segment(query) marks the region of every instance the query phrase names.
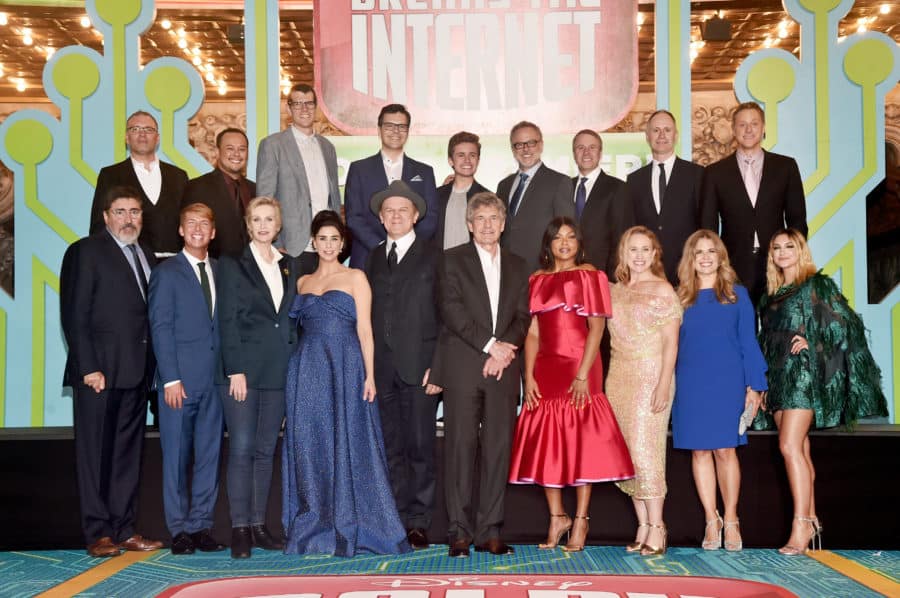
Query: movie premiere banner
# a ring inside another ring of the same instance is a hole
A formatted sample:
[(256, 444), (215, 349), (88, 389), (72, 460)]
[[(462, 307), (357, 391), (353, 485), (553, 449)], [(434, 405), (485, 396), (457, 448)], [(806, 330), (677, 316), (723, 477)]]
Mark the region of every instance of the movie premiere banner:
[(413, 114), (412, 129), (419, 134), (446, 134), (463, 129), (482, 134), (506, 133), (514, 122), (524, 119), (538, 121), (546, 133), (572, 132), (587, 127), (603, 130), (619, 122), (635, 99), (638, 87), (636, 0), (315, 0), (315, 78), (322, 108), (330, 121), (353, 136), (376, 134), (373, 116), (385, 103), (404, 103)]

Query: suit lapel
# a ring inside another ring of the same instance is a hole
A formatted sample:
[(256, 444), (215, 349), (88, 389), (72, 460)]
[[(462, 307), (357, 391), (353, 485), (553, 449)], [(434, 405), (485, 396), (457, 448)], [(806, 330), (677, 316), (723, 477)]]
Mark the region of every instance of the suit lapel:
[(510, 302), (510, 294), (512, 291), (512, 272), (508, 262), (509, 254), (501, 250), (500, 263), (500, 285), (498, 301), (497, 320), (495, 333), (506, 328), (506, 323), (510, 317), (508, 312), (511, 305), (515, 305), (515, 301)]
[(773, 162), (770, 158), (771, 154), (763, 150), (764, 159), (759, 188), (757, 194), (757, 199), (755, 208), (758, 208), (771, 194), (770, 190), (775, 179), (773, 172)]
[[(123, 276), (128, 275), (127, 279), (132, 281), (131, 288), (141, 302), (145, 304), (146, 300), (142, 293), (136, 277), (136, 273), (129, 262), (123, 251), (107, 229), (105, 232), (106, 243), (108, 246), (108, 252), (112, 255), (112, 259), (115, 263), (117, 268), (121, 271)], [(148, 257), (148, 264), (153, 264)], [(142, 251), (146, 250), (141, 246)]]
[[(469, 276), (473, 278), (476, 282), (475, 286), (478, 297), (477, 298), (478, 302), (487, 307), (488, 318), (487, 319), (489, 329), (490, 327), (490, 298), (483, 270), (481, 264), (480, 257), (473, 241), (470, 241), (469, 245), (470, 251), (470, 257), (465, 262), (469, 272)], [(503, 261), (501, 255), (501, 294), (502, 288)], [(499, 304), (498, 306), (498, 323), (499, 321)], [(497, 303), (502, 304), (501, 300)], [(494, 330), (490, 331), (493, 335)], [(502, 300), (502, 294), (500, 298)]]
[(281, 134), (280, 141), (282, 147), (286, 154), (293, 157), (290, 161), (292, 165), (297, 184), (299, 189), (304, 189), (308, 188), (308, 181), (304, 163), (293, 132), (290, 127)]
[(283, 293), (281, 303), (277, 310), (277, 313), (281, 313), (284, 309), (289, 308), (289, 301), (291, 301), (291, 286), (293, 283), (289, 276), (291, 271), (290, 262), (292, 258), (283, 254), (278, 262), (279, 270), (281, 277), (283, 288)]
[(269, 288), (248, 244), (241, 257), (241, 266), (252, 280), (255, 291), (260, 294), (269, 305), (275, 312), (276, 308), (272, 301), (271, 294)]
[(654, 222), (658, 224), (661, 212), (657, 212), (656, 206), (653, 198), (652, 189), (652, 178), (654, 174), (653, 167), (654, 163), (651, 161), (645, 168), (637, 172), (639, 189), (641, 189), (640, 200), (644, 205), (643, 210), (645, 214), (652, 215)]
[[(385, 172), (383, 159), (380, 152), (369, 158), (370, 163), (368, 177), (372, 183), (378, 183), (376, 191), (380, 191), (388, 186), (387, 176)], [(407, 167), (406, 159), (404, 159), (404, 174)]]
[[(724, 159), (729, 161), (726, 165), (736, 188), (734, 191), (737, 195), (751, 210), (755, 209), (748, 195), (738, 163), (736, 152)], [(759, 191), (757, 197), (759, 200)]]

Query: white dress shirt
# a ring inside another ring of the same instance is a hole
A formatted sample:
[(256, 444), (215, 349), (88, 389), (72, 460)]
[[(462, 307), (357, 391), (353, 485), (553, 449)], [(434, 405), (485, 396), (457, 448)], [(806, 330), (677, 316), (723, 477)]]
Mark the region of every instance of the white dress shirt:
[(661, 214), (661, 206), (659, 190), (659, 164), (663, 164), (666, 178), (667, 188), (668, 190), (668, 184), (671, 178), (672, 171), (676, 157), (674, 153), (662, 162), (652, 160), (651, 185), (652, 195), (657, 214)]
[(157, 204), (160, 196), (162, 183), (160, 165), (157, 157), (147, 166), (131, 157), (131, 160), (134, 171), (142, 188), (149, 200), (153, 205)]
[[(300, 153), (306, 175), (311, 207), (311, 218), (321, 211), (329, 208), (329, 187), (327, 171), (320, 145), (315, 135), (307, 135), (294, 126), (290, 127)], [(312, 238), (304, 251), (314, 251), (312, 247)]]
[(400, 262), (416, 239), (415, 231), (413, 228), (405, 235), (397, 239), (391, 239), (388, 235), (385, 245), (385, 255), (389, 256), (391, 245), (396, 242), (396, 251), (398, 264)]
[(485, 280), (488, 291), (491, 313), (492, 323), (492, 337), (483, 348), (483, 352), (487, 353), (496, 341), (496, 337), (493, 335), (496, 331), (499, 300), (501, 273), (501, 261), (499, 244), (496, 248), (496, 255), (493, 256), (479, 245), (475, 242), (475, 246)]
[(404, 155), (402, 154), (395, 160), (391, 159), (382, 152), (381, 151), (382, 160), (388, 184), (396, 180), (402, 180), (403, 163)]
[(249, 246), (255, 261), (261, 272), (270, 292), (276, 314), (277, 313), (284, 295), (284, 285), (279, 264), (280, 252), (273, 248), (271, 250), (273, 254), (273, 260), (270, 262), (260, 253), (255, 244), (251, 242)]

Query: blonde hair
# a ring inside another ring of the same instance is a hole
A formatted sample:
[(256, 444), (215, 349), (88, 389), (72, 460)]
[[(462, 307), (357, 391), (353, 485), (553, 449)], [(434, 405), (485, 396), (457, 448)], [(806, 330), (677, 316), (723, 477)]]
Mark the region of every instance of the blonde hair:
[(179, 226), (183, 226), (189, 214), (209, 220), (214, 228), (215, 224), (215, 219), (213, 210), (207, 205), (201, 202), (194, 202), (182, 208), (180, 212), (179, 222)]
[(277, 199), (267, 196), (259, 196), (250, 200), (245, 211), (245, 223), (249, 230), (253, 210), (260, 206), (269, 206), (275, 209), (276, 215), (276, 224), (279, 232), (281, 231), (282, 225), (282, 218), (280, 204)]
[(695, 254), (697, 246), (701, 240), (708, 240), (712, 242), (719, 259), (719, 263), (713, 288), (718, 301), (723, 304), (737, 302), (737, 297), (734, 291), (737, 276), (731, 265), (726, 247), (718, 235), (710, 230), (702, 229), (696, 231), (686, 240), (677, 270), (679, 281), (677, 293), (683, 308), (695, 304), (698, 294), (700, 281), (695, 266)]
[(660, 278), (665, 279), (665, 275), (662, 260), (662, 247), (656, 235), (647, 227), (638, 225), (627, 229), (621, 236), (617, 251), (618, 260), (615, 272), (616, 279), (621, 283), (625, 284), (629, 282), (631, 277), (630, 270), (626, 262), (627, 245), (631, 237), (637, 234), (642, 234), (648, 238), (654, 251), (654, 256), (650, 268), (651, 273)]
[(796, 245), (798, 251), (798, 269), (797, 276), (793, 283), (798, 285), (803, 283), (810, 277), (817, 272), (817, 268), (812, 258), (811, 252), (805, 237), (800, 231), (794, 228), (776, 230), (770, 239), (768, 249), (766, 273), (767, 287), (767, 292), (769, 296), (785, 284), (785, 277), (782, 269), (775, 265), (773, 258), (773, 250), (776, 237), (783, 235)]

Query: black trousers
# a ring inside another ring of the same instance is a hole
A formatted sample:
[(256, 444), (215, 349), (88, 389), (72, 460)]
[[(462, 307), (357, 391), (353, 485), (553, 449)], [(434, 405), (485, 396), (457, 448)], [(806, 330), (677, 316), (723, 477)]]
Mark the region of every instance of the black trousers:
[(140, 467), (146, 417), (146, 389), (144, 385), (131, 389), (106, 389), (98, 394), (89, 386), (78, 384), (74, 388), (74, 432), (77, 477), (81, 509), (82, 527), (86, 543), (90, 544), (102, 537), (109, 536), (115, 542), (123, 541), (134, 534)]

